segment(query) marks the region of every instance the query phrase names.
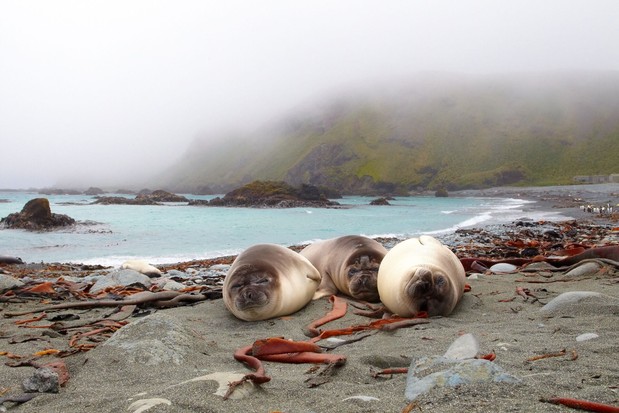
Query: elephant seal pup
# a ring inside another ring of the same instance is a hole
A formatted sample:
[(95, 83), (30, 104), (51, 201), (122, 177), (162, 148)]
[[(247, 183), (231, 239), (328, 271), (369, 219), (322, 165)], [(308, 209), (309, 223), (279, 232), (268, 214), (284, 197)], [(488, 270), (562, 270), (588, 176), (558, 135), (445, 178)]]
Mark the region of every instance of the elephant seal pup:
[(161, 276), (161, 271), (157, 268), (153, 266), (142, 260), (128, 260), (121, 264), (120, 269), (130, 269), (141, 273), (147, 276), (152, 278)]
[(24, 264), (23, 260), (21, 258), (17, 257), (10, 256), (0, 255), (0, 264)]
[(380, 263), (387, 252), (386, 248), (378, 242), (368, 237), (353, 235), (349, 235), (322, 241), (318, 241), (304, 248), (300, 253), (308, 259), (321, 274), (322, 280), (317, 291), (314, 295), (313, 300), (339, 292), (357, 299), (372, 302), (380, 301), (376, 283), (378, 270)]
[(321, 280), (320, 274), (309, 261), (298, 253), (280, 245), (270, 244), (257, 244), (247, 249), (237, 256), (230, 268), (225, 278), (223, 288), (223, 301), (230, 312), (240, 319), (248, 321), (264, 320), (291, 314), (301, 309), (310, 302)]
[(465, 271), (460, 261), (450, 249), (431, 236), (422, 236), (418, 238), (412, 238), (397, 244), (386, 254), (379, 269), (377, 282), (380, 298), (384, 305), (392, 312), (403, 317), (415, 316), (421, 312), (426, 312), (430, 316), (440, 315), (445, 316), (450, 314), (463, 295), (465, 283)]

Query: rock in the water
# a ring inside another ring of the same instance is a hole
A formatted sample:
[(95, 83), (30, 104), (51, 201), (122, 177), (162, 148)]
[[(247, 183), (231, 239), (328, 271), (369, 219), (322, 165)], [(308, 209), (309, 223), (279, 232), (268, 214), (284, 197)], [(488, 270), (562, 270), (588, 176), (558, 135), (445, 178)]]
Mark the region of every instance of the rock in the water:
[(106, 289), (106, 288), (120, 286), (128, 286), (137, 284), (146, 289), (152, 285), (152, 283), (149, 277), (136, 271), (128, 269), (115, 271), (103, 277), (99, 278), (95, 284), (91, 288), (89, 292), (95, 294)]
[(380, 205), (391, 205), (387, 199), (383, 197), (372, 200), (370, 203), (370, 205), (375, 205), (373, 206)]
[(22, 384), (24, 391), (29, 392), (58, 393), (60, 387), (58, 374), (53, 369), (46, 367), (41, 367), (35, 371), (34, 375), (24, 380)]
[(49, 201), (47, 198), (35, 198), (26, 203), (21, 212), (10, 214), (1, 220), (0, 223), (7, 228), (33, 230), (38, 231), (55, 229), (59, 227), (64, 227), (72, 225), (76, 222), (73, 218), (63, 214), (56, 214), (51, 212)]

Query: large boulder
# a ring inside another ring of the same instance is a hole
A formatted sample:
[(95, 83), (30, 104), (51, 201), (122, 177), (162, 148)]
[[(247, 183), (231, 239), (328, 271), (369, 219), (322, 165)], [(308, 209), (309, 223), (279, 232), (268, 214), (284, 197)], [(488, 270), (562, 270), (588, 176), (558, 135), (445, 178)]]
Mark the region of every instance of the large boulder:
[(52, 213), (48, 198), (35, 198), (26, 203), (21, 212), (10, 214), (6, 217), (0, 220), (0, 225), (7, 228), (33, 230), (35, 231), (48, 230), (69, 226), (75, 224), (75, 219), (63, 214)]

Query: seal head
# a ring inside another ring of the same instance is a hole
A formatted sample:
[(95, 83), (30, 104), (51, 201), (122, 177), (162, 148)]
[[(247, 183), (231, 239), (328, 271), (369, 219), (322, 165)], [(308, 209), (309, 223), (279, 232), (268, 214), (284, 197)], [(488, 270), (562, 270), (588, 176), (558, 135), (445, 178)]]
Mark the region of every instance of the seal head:
[(348, 235), (340, 237), (313, 243), (303, 249), (300, 253), (308, 259), (318, 270), (322, 276), (322, 280), (318, 290), (314, 296), (315, 299), (334, 294), (341, 293), (360, 300), (375, 302), (379, 300), (377, 285), (377, 275), (380, 264), (387, 251), (380, 243), (368, 237), (353, 235)]
[(465, 271), (459, 260), (451, 250), (432, 237), (428, 236), (422, 236), (401, 242), (388, 252), (382, 262), (379, 270), (377, 283), (381, 301), (392, 312), (404, 317), (411, 317), (423, 312), (431, 316), (439, 315), (446, 316), (451, 313), (463, 295), (465, 280)]
[(320, 275), (310, 262), (298, 253), (279, 245), (273, 244), (259, 244), (249, 248), (237, 256), (225, 278), (223, 288), (223, 297), (224, 303), (230, 312), (240, 319), (248, 321), (264, 320), (291, 314), (301, 309), (310, 301), (320, 282)]

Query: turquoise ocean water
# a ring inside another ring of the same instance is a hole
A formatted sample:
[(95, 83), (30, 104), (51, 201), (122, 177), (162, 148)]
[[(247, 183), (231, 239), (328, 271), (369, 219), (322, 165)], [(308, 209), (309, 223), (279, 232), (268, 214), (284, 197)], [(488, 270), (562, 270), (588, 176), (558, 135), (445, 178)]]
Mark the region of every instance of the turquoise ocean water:
[[(0, 255), (20, 256), (25, 262), (51, 262), (117, 265), (130, 258), (144, 259), (154, 264), (169, 263), (236, 254), (255, 243), (274, 243), (288, 246), (349, 234), (356, 234), (405, 238), (422, 234), (440, 234), (468, 227), (508, 222), (525, 217), (533, 219), (552, 219), (557, 216), (556, 212), (531, 210), (525, 200), (500, 198), (471, 198), (398, 197), (388, 206), (370, 206), (371, 197), (347, 197), (336, 201), (347, 207), (338, 209), (308, 208), (270, 209), (210, 207), (189, 206), (185, 204), (168, 204), (160, 206), (113, 205), (89, 205), (95, 198), (83, 195), (46, 196), (50, 201), (52, 212), (66, 214), (80, 222), (73, 229), (48, 232), (32, 232), (4, 229), (0, 230)], [(0, 192), (0, 219), (14, 212), (19, 212), (28, 200), (43, 196), (36, 193), (16, 192)], [(208, 199), (215, 196), (185, 195), (189, 198)]]

